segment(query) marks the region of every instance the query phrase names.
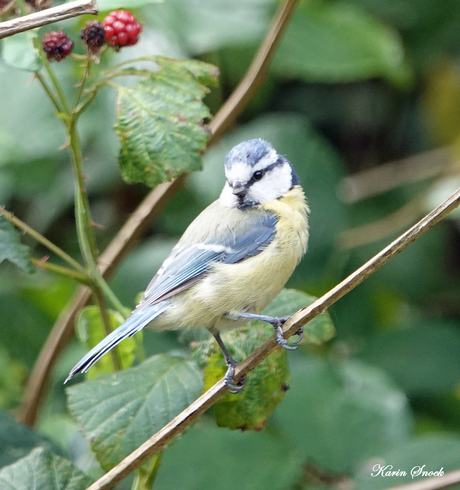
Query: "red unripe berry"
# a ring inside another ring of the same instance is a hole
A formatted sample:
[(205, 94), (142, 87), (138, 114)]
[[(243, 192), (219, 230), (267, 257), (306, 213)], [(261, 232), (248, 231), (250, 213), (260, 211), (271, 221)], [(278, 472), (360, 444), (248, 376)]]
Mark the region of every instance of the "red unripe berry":
[(43, 49), (47, 54), (48, 60), (60, 61), (71, 53), (73, 49), (74, 44), (63, 31), (52, 31), (44, 35), (42, 42)]
[(108, 43), (118, 48), (129, 45), (135, 45), (138, 41), (138, 34), (142, 31), (142, 27), (131, 12), (124, 10), (112, 11), (104, 20), (103, 24), (105, 32), (105, 36)]

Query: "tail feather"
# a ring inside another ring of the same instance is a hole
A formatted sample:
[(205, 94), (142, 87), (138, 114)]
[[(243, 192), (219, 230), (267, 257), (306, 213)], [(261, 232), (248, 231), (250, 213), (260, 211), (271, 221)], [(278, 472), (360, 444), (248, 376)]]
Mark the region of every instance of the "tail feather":
[(134, 311), (124, 323), (106, 337), (90, 351), (73, 367), (64, 383), (68, 381), (77, 374), (81, 372), (85, 373), (102, 357), (113, 348), (126, 338), (132, 336), (141, 330), (162, 313), (170, 306), (168, 302), (157, 303), (154, 307), (149, 307), (143, 311), (138, 313)]

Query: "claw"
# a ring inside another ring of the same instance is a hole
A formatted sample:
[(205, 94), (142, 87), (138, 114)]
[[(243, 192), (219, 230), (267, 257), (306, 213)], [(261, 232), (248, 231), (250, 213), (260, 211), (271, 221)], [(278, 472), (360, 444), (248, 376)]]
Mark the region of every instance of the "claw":
[(246, 376), (243, 376), (237, 384), (234, 380), (235, 366), (231, 364), (228, 368), (224, 378), (225, 384), (227, 385), (229, 392), (233, 394), (237, 394), (241, 392), (243, 389), (245, 384), (246, 378)]
[(298, 345), (302, 339), (303, 335), (303, 330), (301, 327), (295, 334), (298, 335), (298, 339), (296, 339), (290, 346), (286, 340), (283, 335), (282, 325), (285, 322), (284, 317), (279, 319), (281, 321), (274, 325), (278, 345), (287, 350), (296, 350), (298, 347)]
[(299, 337), (294, 341), (293, 342), (292, 341), (293, 345), (298, 345), (301, 341), (303, 337), (303, 327), (298, 328), (300, 329), (293, 335), (297, 335)]

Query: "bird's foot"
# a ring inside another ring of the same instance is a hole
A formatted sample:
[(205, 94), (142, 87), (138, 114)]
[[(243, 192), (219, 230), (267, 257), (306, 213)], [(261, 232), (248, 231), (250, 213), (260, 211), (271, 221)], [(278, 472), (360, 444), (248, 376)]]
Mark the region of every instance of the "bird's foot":
[(240, 393), (243, 389), (247, 378), (245, 374), (238, 382), (235, 382), (234, 376), (235, 372), (235, 368), (237, 365), (237, 363), (228, 364), (228, 368), (224, 378), (225, 383), (228, 388), (230, 393), (235, 394)]
[(284, 317), (274, 318), (272, 324), (275, 329), (276, 337), (278, 345), (287, 350), (296, 350), (303, 337), (303, 327), (300, 327), (298, 331), (294, 334), (299, 337), (291, 344), (287, 343), (289, 342), (284, 337), (282, 327), (286, 321), (291, 317), (286, 316)]

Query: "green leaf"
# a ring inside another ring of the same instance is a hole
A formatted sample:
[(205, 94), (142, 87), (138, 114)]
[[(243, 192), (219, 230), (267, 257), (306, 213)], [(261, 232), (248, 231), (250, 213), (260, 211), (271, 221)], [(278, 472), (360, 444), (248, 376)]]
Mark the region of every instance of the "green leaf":
[[(281, 316), (292, 315), (298, 310), (311, 304), (318, 299), (303, 292), (291, 289), (283, 289), (280, 293), (262, 313), (271, 316)], [(335, 330), (334, 325), (328, 312), (317, 316), (304, 327), (304, 341), (316, 344), (321, 344), (331, 339), (335, 334)]]
[(6, 220), (3, 215), (0, 215), (0, 264), (5, 260), (8, 260), (13, 263), (31, 273), (35, 272), (35, 268), (30, 259), (30, 248), (20, 243), (20, 234), (11, 223)]
[(319, 357), (306, 357), (294, 352), (289, 357), (292, 376), (291, 387), (283, 403), (274, 414), (274, 423), (279, 425), (312, 462), (325, 470), (339, 473), (348, 471), (368, 458), (373, 457), (400, 444), (407, 442), (411, 426), (411, 418), (407, 400), (403, 392), (396, 388), (383, 371), (356, 361), (348, 361), (341, 363), (334, 363)]
[(367, 362), (375, 364), (387, 371), (404, 390), (411, 396), (441, 393), (458, 387), (460, 368), (460, 359), (458, 354), (460, 350), (460, 334), (456, 322), (424, 319), (413, 323), (400, 330), (387, 332), (374, 336), (364, 347), (360, 357)]
[(244, 433), (220, 429), (214, 426), (197, 426), (182, 436), (164, 455), (161, 468), (155, 482), (154, 490), (192, 490), (209, 488), (223, 490), (249, 490), (260, 489), (281, 490), (296, 488), (294, 484), (301, 478), (302, 456), (287, 439), (278, 433), (248, 431)]
[(301, 77), (307, 81), (315, 81), (331, 83), (353, 81), (381, 77), (398, 86), (405, 86), (410, 81), (411, 73), (404, 59), (404, 51), (401, 39), (396, 31), (354, 5), (342, 2), (330, 2), (317, 0), (304, 3), (299, 6), (293, 18), (285, 37), (281, 43), (273, 63), (274, 72), (285, 77)]
[(29, 31), (16, 34), (14, 36), (10, 36), (3, 40), (2, 56), (5, 63), (11, 66), (22, 70), (36, 72), (41, 68), (41, 62), (33, 46), (33, 39), (37, 35)]
[(149, 4), (162, 3), (165, 1), (163, 0), (98, 0), (98, 7), (99, 11), (109, 11), (119, 9), (121, 8), (126, 9), (137, 9)]
[[(11, 464), (30, 453), (32, 449), (41, 446), (46, 447), (54, 452), (59, 452), (49, 440), (28, 428), (16, 422), (7, 412), (0, 410), (0, 468), (4, 467)], [(0, 485), (3, 490), (4, 486)]]
[(216, 66), (206, 63), (195, 60), (181, 60), (180, 65), (187, 69), (201, 84), (207, 86), (214, 87), (218, 86), (219, 70)]
[(209, 90), (199, 80), (208, 82), (213, 79), (212, 72), (214, 68), (199, 62), (187, 61), (183, 62), (159, 57), (154, 57), (155, 61), (162, 68), (130, 88), (117, 85), (117, 123), (114, 128), (121, 141), (119, 160), (122, 175), (127, 182), (142, 182), (152, 187), (176, 177), (182, 173), (201, 169), (201, 154), (205, 147), (210, 133), (203, 124), (203, 120), (210, 117), (210, 112), (201, 100)]
[[(290, 376), (287, 360), (287, 351), (283, 349), (274, 352), (248, 375), (244, 390), (239, 395), (228, 393), (213, 406), (213, 410), (218, 426), (232, 429), (251, 430), (260, 430), (265, 427), (269, 416), (283, 399), (287, 388), (286, 384)], [(243, 359), (274, 333), (273, 326), (259, 322), (251, 322), (250, 326), (224, 333), (222, 338), (228, 350), (235, 359), (239, 361)], [(214, 339), (202, 342), (195, 354), (201, 364), (205, 369), (205, 390), (209, 389), (225, 375), (227, 368), (222, 354)]]
[(67, 390), (69, 407), (82, 431), (91, 444), (102, 467), (108, 469), (114, 466), (155, 433), (191, 403), (202, 391), (202, 375), (195, 363), (177, 355), (161, 354), (150, 358), (139, 366), (72, 386)]
[(94, 481), (76, 467), (69, 461), (59, 456), (54, 455), (43, 448), (36, 448), (27, 456), (21, 459), (15, 463), (0, 470), (0, 487), (3, 490), (84, 490)]
[[(441, 472), (446, 473), (454, 470), (458, 470), (460, 449), (460, 438), (453, 435), (442, 434), (419, 437), (390, 451), (381, 454), (379, 458), (358, 471), (355, 476), (356, 490), (378, 490), (418, 481), (419, 483), (427, 477), (422, 475), (420, 471), (433, 472), (438, 472), (437, 476), (442, 476)], [(386, 465), (393, 466), (387, 471), (400, 471), (400, 476), (383, 477), (378, 467), (385, 467)], [(458, 485), (452, 488), (459, 489)]]
[[(106, 337), (107, 333), (105, 330), (99, 308), (96, 306), (90, 306), (85, 308), (79, 313), (76, 324), (77, 333), (79, 340), (85, 344), (90, 350)], [(129, 337), (122, 342), (115, 348), (116, 354), (121, 362), (121, 367), (125, 369), (132, 366), (136, 356), (137, 345), (136, 341), (133, 337)], [(86, 375), (86, 379), (94, 379), (102, 374), (114, 372), (113, 360), (110, 353), (104, 356), (90, 369)], [(112, 330), (114, 330), (124, 322), (123, 316), (112, 310), (108, 309), (107, 311), (110, 321)], [(142, 331), (137, 334), (140, 342), (142, 339)]]

